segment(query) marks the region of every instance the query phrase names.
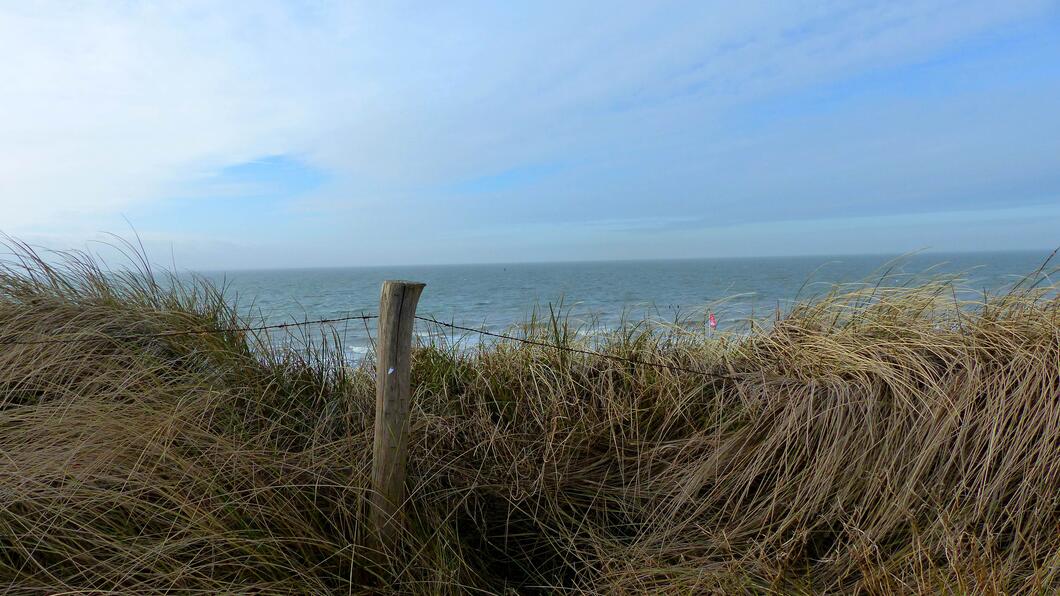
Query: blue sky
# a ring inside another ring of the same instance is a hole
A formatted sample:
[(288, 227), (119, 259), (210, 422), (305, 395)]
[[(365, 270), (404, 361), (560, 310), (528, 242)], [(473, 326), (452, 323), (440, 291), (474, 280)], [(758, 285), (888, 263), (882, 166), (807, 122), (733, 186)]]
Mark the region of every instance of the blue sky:
[(1049, 1), (771, 2), (700, 2), (470, 3), (366, 5), (264, 1), (252, 3), (42, 3), (0, 6), (0, 53), (21, 58), (0, 63), (0, 196), (0, 231), (50, 247), (78, 247), (106, 232), (126, 232), (131, 221), (152, 253), (188, 268), (223, 268), (859, 253), (1053, 248), (1060, 243), (1060, 7)]

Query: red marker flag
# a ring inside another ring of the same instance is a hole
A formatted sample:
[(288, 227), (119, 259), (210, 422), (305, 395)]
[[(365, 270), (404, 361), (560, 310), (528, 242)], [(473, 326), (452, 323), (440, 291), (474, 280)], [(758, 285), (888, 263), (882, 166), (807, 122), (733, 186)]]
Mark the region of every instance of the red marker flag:
[(713, 312), (712, 311), (709, 315), (709, 320), (708, 318), (709, 325), (711, 329), (716, 329), (717, 327), (717, 321)]

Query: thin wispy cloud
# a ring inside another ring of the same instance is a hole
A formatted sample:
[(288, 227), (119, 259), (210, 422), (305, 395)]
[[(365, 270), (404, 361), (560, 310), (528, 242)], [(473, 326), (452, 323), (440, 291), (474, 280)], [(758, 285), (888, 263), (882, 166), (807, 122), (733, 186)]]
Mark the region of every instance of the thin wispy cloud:
[[(978, 212), (1010, 226), (989, 249), (1047, 245), (1056, 241), (1005, 213), (1030, 209), (1053, 218), (1060, 193), (1060, 84), (1058, 10), (1050, 1), (1003, 2), (731, 3), (555, 3), (518, 7), (481, 3), (389, 7), (326, 3), (42, 3), (0, 7), (0, 53), (13, 58), (0, 63), (0, 230), (77, 241), (131, 219), (150, 244), (170, 245), (187, 266), (249, 266), (548, 259), (784, 252), (781, 238), (844, 219)], [(863, 247), (814, 245), (812, 229), (798, 250), (854, 252), (975, 247), (971, 236), (897, 234)], [(378, 248), (395, 219), (413, 240), (399, 253)], [(748, 247), (725, 245), (717, 226), (744, 226)], [(474, 243), (505, 229), (499, 244)], [(681, 232), (660, 237), (671, 221)], [(207, 249), (224, 235), (225, 249)]]

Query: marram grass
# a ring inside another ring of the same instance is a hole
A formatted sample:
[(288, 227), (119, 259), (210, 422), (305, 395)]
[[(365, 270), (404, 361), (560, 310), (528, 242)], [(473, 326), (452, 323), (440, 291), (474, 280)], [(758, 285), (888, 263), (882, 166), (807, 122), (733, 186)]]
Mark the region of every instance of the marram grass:
[(129, 340), (129, 334), (230, 327), (240, 322), (216, 289), (199, 281), (174, 289), (147, 270), (102, 271), (86, 256), (68, 255), (51, 266), (17, 244), (0, 273), (0, 343), (57, 336), (85, 338), (69, 344), (0, 345), (0, 589), (12, 593), (310, 593), (481, 594), (938, 593), (1054, 593), (1060, 590), (1060, 307), (1054, 287), (1035, 286), (1036, 277), (1003, 295), (960, 303), (950, 281), (898, 288), (870, 287), (799, 304), (773, 325), (741, 335), (704, 336), (679, 325), (631, 324), (618, 331), (580, 333), (563, 317), (546, 317), (514, 331), (542, 340), (721, 374), (714, 378), (503, 341), (463, 350), (452, 347), (442, 329), (415, 353), (407, 530), (396, 550), (378, 552), (365, 525), (374, 398), (373, 366), (346, 367), (335, 338), (298, 352), (273, 349), (265, 334), (198, 334)]

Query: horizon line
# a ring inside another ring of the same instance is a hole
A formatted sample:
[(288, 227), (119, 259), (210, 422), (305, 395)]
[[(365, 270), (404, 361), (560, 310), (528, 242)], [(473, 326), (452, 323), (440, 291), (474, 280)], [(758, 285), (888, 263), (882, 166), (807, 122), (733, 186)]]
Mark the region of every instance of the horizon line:
[(217, 268), (201, 269), (183, 268), (178, 271), (196, 273), (223, 273), (279, 271), (364, 269), (438, 267), (510, 266), (543, 265), (600, 264), (611, 263), (641, 263), (687, 261), (715, 261), (764, 259), (829, 258), (888, 257), (896, 259), (921, 255), (952, 255), (1042, 253), (1047, 255), (1060, 249), (1060, 246), (1052, 248), (1027, 248), (1005, 249), (957, 250), (922, 249), (905, 252), (819, 253), (745, 255), (716, 257), (668, 257), (558, 260), (536, 261), (493, 261), (471, 262), (428, 263), (374, 264), (348, 265), (308, 265), (304, 266)]

